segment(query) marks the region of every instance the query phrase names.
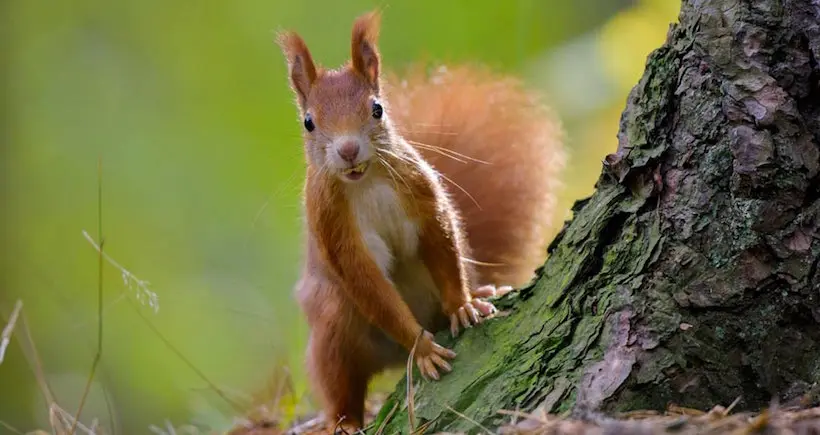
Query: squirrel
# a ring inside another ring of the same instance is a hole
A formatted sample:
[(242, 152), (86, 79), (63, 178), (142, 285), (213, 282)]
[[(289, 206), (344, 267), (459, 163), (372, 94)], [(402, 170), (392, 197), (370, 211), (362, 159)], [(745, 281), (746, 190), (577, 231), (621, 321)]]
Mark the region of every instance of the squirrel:
[(359, 16), (353, 23), (350, 60), (336, 70), (316, 65), (303, 38), (294, 31), (280, 31), (276, 40), (284, 55), (301, 127), (306, 161), (303, 206), (306, 230), (304, 264), (294, 292), (310, 328), (306, 355), (307, 372), (328, 419), (342, 422), (339, 427), (354, 431), (362, 427), (368, 382), (375, 374), (406, 362), (411, 351), (422, 377), (433, 380), (450, 371), (455, 352), (436, 343), (433, 333), (449, 328), (453, 336), (493, 315), (497, 308), (488, 300), (529, 282), (546, 255), (547, 235), (554, 212), (559, 173), (565, 162), (561, 129), (554, 114), (516, 80), (473, 65), (442, 68), (430, 75), (421, 66), (401, 77), (383, 73), (377, 42), (382, 14), (377, 10)]

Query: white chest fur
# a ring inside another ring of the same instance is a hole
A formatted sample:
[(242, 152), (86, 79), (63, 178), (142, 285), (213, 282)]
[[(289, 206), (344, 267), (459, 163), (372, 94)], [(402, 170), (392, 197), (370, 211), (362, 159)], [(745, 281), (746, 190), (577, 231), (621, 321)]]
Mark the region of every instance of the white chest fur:
[(385, 277), (392, 282), (418, 320), (425, 328), (429, 328), (440, 304), (436, 287), (428, 270), (418, 254), (419, 240), (419, 227), (407, 215), (400, 197), (391, 184), (376, 180), (365, 185), (358, 185), (350, 197), (356, 220), (366, 247)]
[(351, 191), (351, 206), (366, 246), (375, 261), (384, 274), (389, 278), (397, 260), (416, 255), (419, 233), (417, 224), (410, 220), (404, 208), (401, 198), (391, 184), (380, 180), (374, 180), (365, 184), (355, 186)]

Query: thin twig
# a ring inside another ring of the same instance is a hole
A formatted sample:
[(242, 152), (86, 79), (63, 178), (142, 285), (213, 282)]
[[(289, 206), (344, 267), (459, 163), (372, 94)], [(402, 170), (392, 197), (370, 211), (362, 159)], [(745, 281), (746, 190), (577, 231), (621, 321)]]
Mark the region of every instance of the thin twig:
[(98, 161), (98, 238), (99, 242), (98, 259), (98, 298), (97, 321), (98, 325), (97, 343), (97, 347), (88, 378), (71, 428), (68, 434), (73, 435), (81, 418), (81, 414), (89, 393), (98, 366), (102, 355), (103, 331), (103, 310), (104, 306), (103, 285), (103, 252), (104, 240), (102, 234), (102, 163), (101, 158)]
[(742, 397), (743, 396), (738, 396), (729, 406), (725, 411), (725, 414), (728, 415), (736, 406), (740, 401)]
[(346, 418), (343, 416), (339, 418), (334, 426), (333, 433), (336, 434), (340, 428), (342, 432), (347, 435), (351, 435), (341, 426), (342, 421)]
[(415, 410), (414, 397), (412, 373), (412, 366), (414, 359), (416, 349), (420, 340), (424, 333), (423, 330), (416, 338), (416, 339), (408, 357), (406, 367), (406, 398), (408, 409), (408, 420), (411, 433), (415, 430)]

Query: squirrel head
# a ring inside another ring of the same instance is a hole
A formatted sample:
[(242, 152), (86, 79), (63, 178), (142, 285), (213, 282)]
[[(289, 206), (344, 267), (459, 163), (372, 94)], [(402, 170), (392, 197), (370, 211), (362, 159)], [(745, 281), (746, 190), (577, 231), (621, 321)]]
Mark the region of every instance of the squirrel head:
[(290, 85), (296, 97), (296, 103), (300, 113), (308, 163), (321, 171), (325, 171), (347, 182), (354, 182), (363, 179), (372, 163), (382, 161), (377, 154), (390, 146), (392, 131), (385, 102), (381, 97), (380, 60), (377, 45), (380, 22), (380, 13), (375, 11), (356, 18), (352, 29), (350, 62), (337, 70), (326, 70), (316, 66), (305, 42), (298, 34), (291, 32), (280, 33), (278, 42), (286, 58)]

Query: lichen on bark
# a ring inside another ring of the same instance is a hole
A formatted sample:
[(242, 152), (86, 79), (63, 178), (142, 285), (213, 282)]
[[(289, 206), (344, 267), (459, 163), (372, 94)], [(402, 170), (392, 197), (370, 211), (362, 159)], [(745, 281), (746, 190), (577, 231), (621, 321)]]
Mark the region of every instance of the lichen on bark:
[[(683, 3), (678, 25), (671, 26), (666, 43), (648, 57), (644, 75), (629, 96), (618, 134), (618, 152), (607, 156), (594, 194), (574, 206), (574, 216), (552, 244), (550, 256), (531, 284), (497, 302), (506, 314), (469, 330), (455, 341), (442, 333), (437, 338), (458, 352), (451, 373), (438, 382), (415, 381), (416, 426), (429, 422), (428, 431), (478, 432), (477, 423), (493, 429), (509, 419), (498, 410), (599, 410), (664, 409), (669, 402), (703, 409), (741, 397), (737, 410), (762, 408), (774, 397), (785, 401), (820, 379), (820, 176), (820, 7), (808, 0), (691, 0)], [(382, 409), (376, 428), (398, 403), (387, 424), (386, 433), (409, 432), (404, 379)]]

